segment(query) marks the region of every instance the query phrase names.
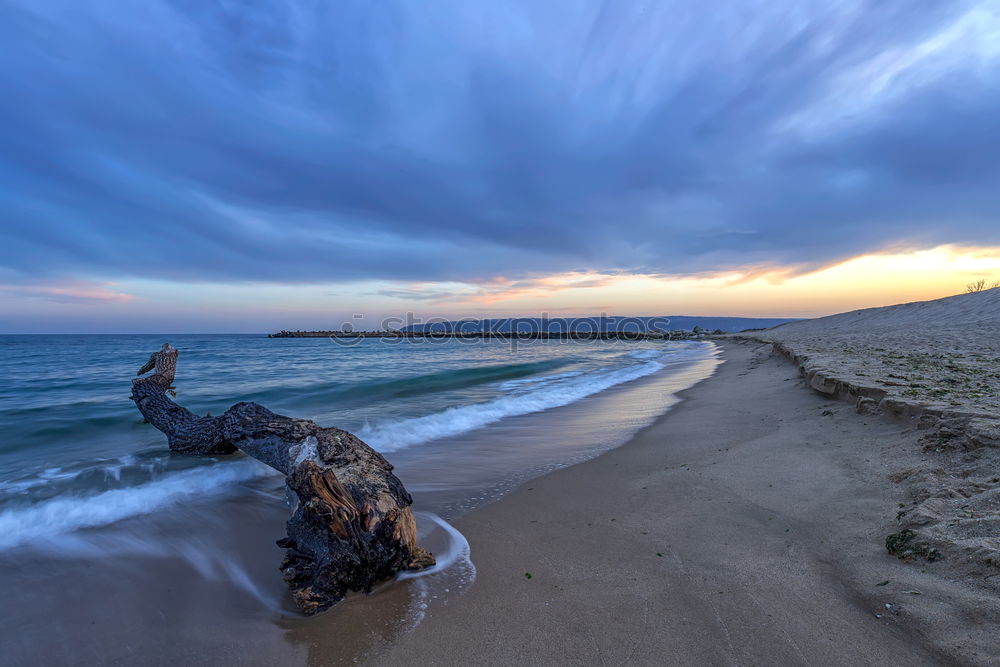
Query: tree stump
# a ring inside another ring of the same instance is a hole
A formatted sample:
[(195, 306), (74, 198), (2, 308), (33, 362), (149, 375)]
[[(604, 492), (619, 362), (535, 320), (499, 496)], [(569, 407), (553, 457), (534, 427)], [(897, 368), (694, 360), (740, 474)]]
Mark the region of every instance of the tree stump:
[(276, 543), (287, 550), (280, 569), (300, 610), (310, 615), (332, 607), (350, 591), (370, 592), (373, 586), (401, 571), (421, 569), (434, 564), (433, 555), (416, 545), (416, 523), (411, 509), (412, 499), (385, 458), (350, 432), (276, 414), (254, 402), (239, 402), (217, 417), (195, 415), (166, 396), (172, 391), (178, 351), (165, 343), (140, 370), (139, 375), (155, 369), (154, 374), (132, 380), (132, 399), (146, 420), (166, 435), (171, 451), (204, 454), (229, 454), (239, 450), (284, 473), (291, 512), (286, 536)]

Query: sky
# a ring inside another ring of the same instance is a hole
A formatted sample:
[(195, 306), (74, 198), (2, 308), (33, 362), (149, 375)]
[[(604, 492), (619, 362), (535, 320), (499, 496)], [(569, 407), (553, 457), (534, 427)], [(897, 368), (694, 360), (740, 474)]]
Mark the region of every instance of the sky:
[(1000, 280), (1000, 5), (993, 1), (851, 0), (646, 0), (379, 0), (6, 0), (0, 14), (0, 332), (242, 332), (338, 327), (344, 320), (375, 329), (382, 318), (569, 315), (725, 315), (811, 317), (855, 308), (946, 296), (979, 277)]

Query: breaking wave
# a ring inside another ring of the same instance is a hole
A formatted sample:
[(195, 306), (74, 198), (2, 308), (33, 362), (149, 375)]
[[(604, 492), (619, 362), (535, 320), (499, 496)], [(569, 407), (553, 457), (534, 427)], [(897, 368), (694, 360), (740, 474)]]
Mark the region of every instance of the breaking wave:
[(40, 503), (24, 507), (11, 507), (0, 512), (0, 551), (31, 542), (48, 540), (77, 530), (107, 525), (131, 517), (153, 513), (166, 507), (192, 499), (231, 492), (235, 483), (277, 474), (253, 459), (230, 463), (203, 466), (166, 475), (162, 478), (132, 487), (113, 489), (89, 496), (62, 495)]
[(410, 446), (471, 431), (508, 417), (523, 415), (566, 405), (614, 386), (653, 374), (666, 366), (662, 363), (650, 360), (643, 363), (633, 364), (615, 369), (605, 369), (573, 375), (566, 374), (560, 379), (551, 379), (536, 388), (531, 388), (521, 393), (506, 395), (484, 403), (451, 408), (432, 414), (373, 426), (367, 425), (361, 429), (359, 436), (381, 452), (391, 452)]

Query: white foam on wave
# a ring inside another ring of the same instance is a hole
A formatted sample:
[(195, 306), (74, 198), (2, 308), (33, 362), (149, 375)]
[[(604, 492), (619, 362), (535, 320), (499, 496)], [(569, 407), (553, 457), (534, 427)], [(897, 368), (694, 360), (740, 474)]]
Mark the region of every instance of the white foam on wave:
[(162, 467), (168, 457), (158, 457), (146, 463), (139, 463), (136, 456), (130, 454), (119, 457), (95, 459), (87, 462), (71, 464), (65, 467), (50, 467), (39, 472), (27, 474), (21, 478), (13, 480), (0, 480), (0, 494), (18, 494), (31, 491), (57, 483), (74, 480), (84, 476), (96, 473), (102, 474), (109, 480), (120, 481), (124, 470), (131, 467), (138, 467), (151, 474)]
[(446, 547), (435, 554), (436, 564), (430, 568), (415, 572), (403, 572), (397, 575), (397, 581), (414, 580), (411, 602), (405, 631), (412, 631), (425, 617), (428, 609), (436, 600), (464, 593), (475, 581), (477, 570), (471, 558), (471, 548), (466, 538), (450, 524), (438, 515), (427, 512), (415, 512), (416, 517), (432, 524), (445, 532), (447, 540)]
[(423, 518), (431, 522), (444, 531), (448, 537), (447, 545), (444, 551), (440, 551), (435, 554), (435, 565), (429, 568), (412, 572), (408, 571), (399, 573), (396, 579), (403, 580), (419, 578), (445, 571), (460, 563), (470, 571), (468, 575), (470, 584), (474, 581), (476, 574), (476, 569), (471, 559), (471, 547), (463, 534), (438, 515), (428, 512), (413, 512), (419, 518)]
[(231, 491), (233, 483), (249, 480), (276, 473), (257, 461), (247, 460), (219, 465), (212, 465), (176, 472), (138, 486), (110, 490), (90, 496), (64, 495), (32, 506), (10, 508), (0, 512), (0, 551), (38, 540), (45, 540), (84, 528), (103, 526), (131, 517), (152, 513), (169, 506), (194, 498)]
[(477, 429), (505, 418), (527, 414), (567, 405), (616, 385), (650, 375), (664, 368), (664, 364), (656, 361), (648, 361), (615, 369), (592, 372), (548, 383), (536, 390), (514, 395), (508, 395), (483, 403), (451, 408), (438, 413), (372, 426), (366, 424), (358, 435), (381, 452), (389, 452), (437, 439), (456, 435)]

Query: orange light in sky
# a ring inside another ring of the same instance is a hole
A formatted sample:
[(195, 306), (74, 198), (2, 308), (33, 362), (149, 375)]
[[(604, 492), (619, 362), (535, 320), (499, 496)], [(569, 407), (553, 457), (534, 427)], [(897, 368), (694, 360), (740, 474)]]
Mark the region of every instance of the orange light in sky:
[[(675, 314), (812, 317), (872, 306), (938, 298), (962, 292), (966, 284), (981, 277), (1000, 280), (1000, 248), (975, 248), (944, 246), (922, 251), (862, 255), (811, 273), (796, 275), (783, 268), (677, 277), (646, 275), (612, 275), (573, 273), (516, 281), (501, 278), (478, 286), (478, 292), (453, 294), (446, 300), (449, 310), (464, 306), (477, 312), (580, 314), (611, 312), (615, 314)], [(428, 306), (446, 303), (431, 301)]]

